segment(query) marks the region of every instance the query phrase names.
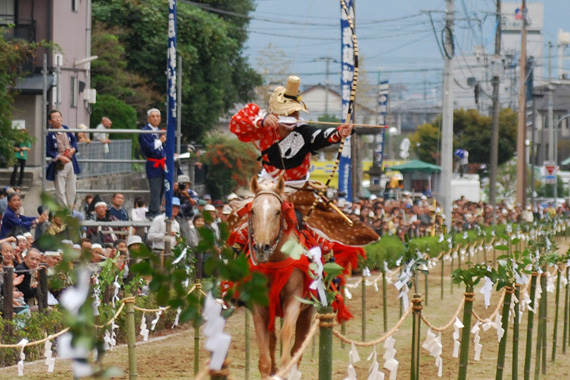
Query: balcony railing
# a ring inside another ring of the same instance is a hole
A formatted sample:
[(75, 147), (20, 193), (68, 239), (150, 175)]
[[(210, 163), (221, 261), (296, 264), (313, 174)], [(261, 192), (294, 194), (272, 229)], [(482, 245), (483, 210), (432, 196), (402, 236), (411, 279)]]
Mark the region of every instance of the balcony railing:
[(7, 33), (3, 36), (7, 41), (11, 41), (19, 39), (24, 40), (31, 42), (35, 42), (35, 20), (15, 20), (13, 16), (5, 15), (0, 15), (0, 27), (5, 28)]

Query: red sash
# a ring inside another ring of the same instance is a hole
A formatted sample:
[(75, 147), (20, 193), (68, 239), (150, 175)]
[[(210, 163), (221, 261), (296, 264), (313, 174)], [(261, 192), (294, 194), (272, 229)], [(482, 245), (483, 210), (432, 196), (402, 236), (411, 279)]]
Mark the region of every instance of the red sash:
[(164, 169), (165, 171), (165, 157), (164, 157), (160, 159), (152, 158), (147, 158), (147, 161), (154, 162), (154, 168), (158, 168), (161, 167), (163, 171)]

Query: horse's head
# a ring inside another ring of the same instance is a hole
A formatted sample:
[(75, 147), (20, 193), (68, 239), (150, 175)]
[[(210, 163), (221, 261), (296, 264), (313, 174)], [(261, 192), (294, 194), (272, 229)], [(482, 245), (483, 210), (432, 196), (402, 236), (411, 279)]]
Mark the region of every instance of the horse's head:
[(250, 186), (251, 190), (254, 194), (249, 221), (251, 252), (260, 263), (267, 262), (275, 249), (280, 239), (283, 230), (282, 207), (285, 185), (283, 178), (280, 178), (277, 184), (270, 181), (259, 183), (255, 175), (251, 181)]

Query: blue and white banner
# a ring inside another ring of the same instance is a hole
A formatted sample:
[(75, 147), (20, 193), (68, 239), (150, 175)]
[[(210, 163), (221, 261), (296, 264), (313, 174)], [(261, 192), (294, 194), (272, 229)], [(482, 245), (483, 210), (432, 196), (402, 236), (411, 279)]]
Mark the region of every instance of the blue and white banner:
[(177, 16), (177, 4), (176, 0), (169, 0), (168, 38), (167, 61), (167, 103), (168, 107), (167, 112), (167, 137), (165, 149), (166, 157), (165, 184), (165, 202), (166, 216), (170, 218), (172, 215), (172, 202), (173, 194), (174, 172), (175, 171), (174, 162), (175, 147), (177, 123), (177, 100), (177, 83), (176, 85), (177, 76), (176, 72), (177, 68), (177, 54), (176, 49), (177, 45), (176, 38), (177, 26), (176, 22)]
[[(389, 81), (381, 81), (379, 88), (378, 108), (377, 121), (377, 125), (382, 126), (387, 126), (387, 114), (389, 98)], [(385, 134), (386, 128), (383, 128), (380, 133), (376, 135), (377, 146), (375, 151), (376, 155), (376, 160), (377, 164), (381, 169), (383, 165), (385, 140)]]
[[(341, 121), (349, 123), (352, 120), (345, 120), (348, 111), (354, 72), (354, 48), (351, 28), (350, 30), (348, 19), (341, 5), (341, 86), (342, 106)], [(338, 173), (338, 192), (346, 194), (347, 200), (352, 202), (353, 198), (352, 191), (351, 149), (351, 136), (345, 139), (344, 148), (340, 159)], [(354, 20), (353, 0), (345, 0), (351, 19)]]

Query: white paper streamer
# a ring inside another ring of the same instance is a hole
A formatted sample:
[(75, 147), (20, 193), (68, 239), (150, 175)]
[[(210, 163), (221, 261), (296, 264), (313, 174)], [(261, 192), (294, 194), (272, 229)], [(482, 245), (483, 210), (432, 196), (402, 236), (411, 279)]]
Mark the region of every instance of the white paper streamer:
[(442, 369), (442, 362), (441, 358), (442, 350), (441, 337), (440, 333), (438, 338), (429, 327), (428, 330), (426, 339), (422, 346), (425, 349), (429, 351), (430, 355), (436, 359), (435, 364), (438, 369), (438, 376), (441, 377)]
[(481, 323), (479, 321), (475, 323), (475, 324), (471, 330), (471, 333), (474, 334), (473, 343), (474, 341), (474, 360), (479, 362), (481, 353), (482, 348), (482, 344), (480, 344), (480, 337), (479, 335), (480, 327), (479, 327)]
[(49, 373), (53, 373), (55, 364), (55, 360), (52, 356), (53, 354), (52, 347), (53, 343), (49, 340), (47, 341), (46, 341), (44, 345), (44, 349), (45, 365), (48, 366), (47, 371)]
[(493, 324), (493, 327), (497, 329), (497, 333), (498, 341), (500, 342), (503, 336), (505, 331), (502, 326), (502, 315), (501, 317), (500, 313), (497, 313), (495, 320)]
[(481, 289), (480, 288), (480, 293), (484, 295), (484, 298), (485, 308), (489, 308), (491, 299), (491, 294), (493, 286), (494, 285), (492, 281), (489, 277), (485, 276), (485, 283)]
[(317, 264), (317, 279), (314, 280), (309, 287), (311, 289), (317, 291), (321, 303), (325, 308), (328, 304), (327, 300), (323, 282), (323, 271), (324, 269), (321, 258), (322, 254), (320, 247), (317, 246), (310, 249), (309, 252), (313, 259), (313, 262)]
[(208, 338), (205, 345), (206, 349), (211, 352), (210, 369), (215, 370), (219, 370), (221, 369), (227, 354), (231, 340), (231, 335), (224, 333), (225, 320), (221, 315), (222, 306), (213, 297), (211, 293), (208, 293), (205, 302), (203, 316), (206, 323), (202, 333)]
[(174, 327), (179, 325), (179, 318), (181, 313), (181, 309), (179, 306), (177, 309), (177, 313), (175, 317), (175, 319), (171, 328), (173, 329)]
[(458, 358), (459, 353), (460, 341), (459, 342), (460, 334), (460, 329), (464, 328), (464, 324), (460, 321), (458, 317), (456, 317), (456, 320), (453, 325), (454, 329), (453, 335), (454, 343), (454, 348), (453, 352), (452, 357), (457, 358)]
[(355, 345), (354, 346), (354, 341), (351, 345), (351, 348), (349, 352), (349, 359), (351, 364), (355, 364), (360, 361), (360, 357)]
[(148, 341), (149, 330), (148, 330), (146, 322), (146, 317), (144, 313), (143, 314), (140, 326), (140, 334), (143, 338), (143, 341)]
[(395, 340), (391, 335), (384, 343), (385, 352), (383, 358), (385, 361), (384, 366), (390, 373), (390, 380), (396, 380), (399, 363), (395, 358), (396, 350), (394, 348)]
[(17, 364), (18, 370), (18, 376), (24, 376), (24, 362), (26, 357), (24, 351), (25, 346), (26, 346), (29, 341), (28, 340), (24, 338), (17, 344), (20, 348), (20, 359)]
[(160, 306), (160, 310), (156, 312), (156, 314), (155, 319), (152, 320), (151, 325), (151, 331), (154, 331), (159, 320), (162, 314), (163, 310), (162, 306), (161, 308)]
[(352, 364), (349, 364), (348, 369), (348, 377), (347, 377), (343, 380), (357, 380), (356, 374), (356, 370), (354, 368)]

